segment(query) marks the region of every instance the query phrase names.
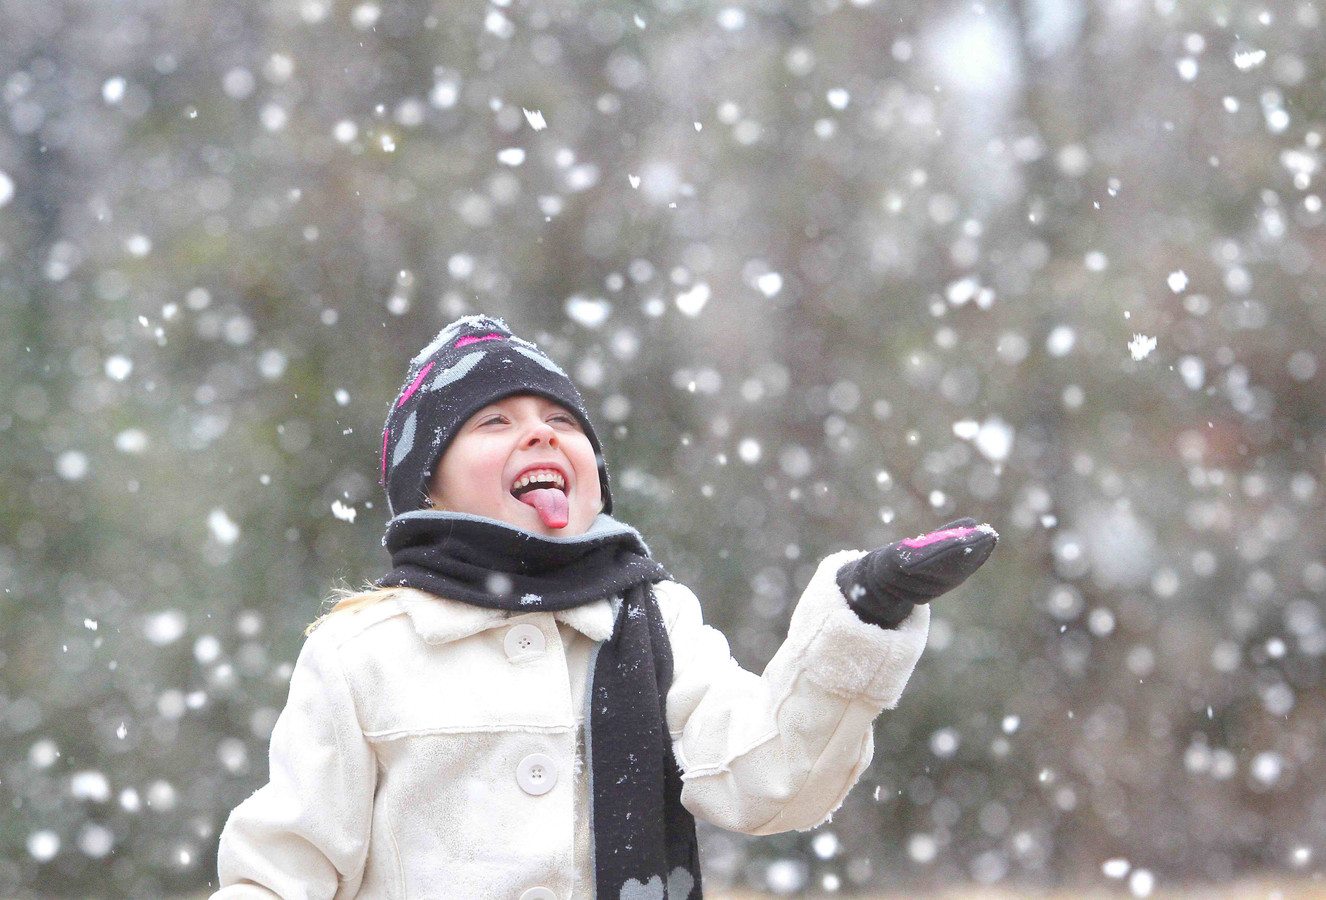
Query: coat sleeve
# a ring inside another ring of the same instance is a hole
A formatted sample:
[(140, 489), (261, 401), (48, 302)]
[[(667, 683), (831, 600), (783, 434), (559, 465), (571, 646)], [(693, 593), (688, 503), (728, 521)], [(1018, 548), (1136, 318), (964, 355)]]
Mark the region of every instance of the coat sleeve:
[(897, 629), (887, 630), (860, 620), (847, 604), (833, 577), (841, 564), (864, 555), (861, 551), (842, 551), (823, 560), (794, 609), (787, 637), (760, 677), (741, 668), (731, 657), (724, 634), (703, 623), (698, 599), (689, 589), (672, 581), (658, 584), (655, 592), (668, 598), (659, 607), (671, 607), (670, 637), (674, 660), (674, 678), (667, 697), (667, 721), (683, 782), (682, 803), (694, 816), (729, 830), (758, 835), (815, 828), (835, 812), (873, 757), (873, 721), (881, 710), (894, 707), (927, 641), (929, 605), (919, 605)]
[(287, 702), (273, 729), (270, 745), (269, 782), (232, 810), (220, 837), (218, 856), (219, 889), (211, 900), (308, 900), (353, 897), (358, 890), (366, 860), (376, 779), (375, 756), (360, 727), (350, 687), (339, 661), (335, 643), (322, 626), (305, 642), (292, 673)]

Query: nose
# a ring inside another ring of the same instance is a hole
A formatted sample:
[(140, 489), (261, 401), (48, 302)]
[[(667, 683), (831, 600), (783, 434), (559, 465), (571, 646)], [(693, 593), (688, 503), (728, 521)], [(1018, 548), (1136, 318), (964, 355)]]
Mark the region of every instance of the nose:
[(556, 431), (545, 421), (537, 420), (530, 428), (526, 435), (525, 446), (530, 449), (542, 442), (551, 447), (557, 447), (559, 440)]

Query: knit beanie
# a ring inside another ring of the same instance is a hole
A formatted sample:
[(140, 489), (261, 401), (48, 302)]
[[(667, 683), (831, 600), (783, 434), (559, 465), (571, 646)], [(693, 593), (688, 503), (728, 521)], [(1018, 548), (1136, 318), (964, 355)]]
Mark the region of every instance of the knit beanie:
[(530, 342), (517, 338), (501, 318), (472, 314), (448, 324), (410, 363), (405, 381), (387, 417), (383, 433), (382, 476), (390, 517), (424, 508), (432, 471), (460, 427), (476, 412), (490, 403), (518, 394), (538, 395), (562, 405), (578, 419), (596, 454), (604, 512), (611, 512), (608, 474), (601, 447), (580, 394), (565, 372)]

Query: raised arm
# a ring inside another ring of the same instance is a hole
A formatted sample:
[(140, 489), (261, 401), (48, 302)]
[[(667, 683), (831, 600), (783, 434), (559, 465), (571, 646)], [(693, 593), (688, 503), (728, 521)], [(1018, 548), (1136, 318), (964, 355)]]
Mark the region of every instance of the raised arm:
[(662, 605), (670, 610), (675, 677), (667, 698), (667, 718), (675, 755), (683, 771), (682, 803), (693, 815), (730, 830), (759, 835), (815, 828), (837, 809), (873, 758), (873, 721), (882, 710), (895, 707), (926, 643), (930, 613), (926, 600), (938, 595), (936, 578), (957, 584), (987, 557), (996, 537), (991, 529), (974, 539), (965, 522), (928, 541), (910, 539), (915, 546), (882, 548), (871, 554), (847, 550), (827, 557), (820, 565), (797, 603), (784, 642), (760, 676), (742, 669), (731, 657), (724, 634), (703, 623), (698, 598), (682, 585), (667, 581), (656, 587)]

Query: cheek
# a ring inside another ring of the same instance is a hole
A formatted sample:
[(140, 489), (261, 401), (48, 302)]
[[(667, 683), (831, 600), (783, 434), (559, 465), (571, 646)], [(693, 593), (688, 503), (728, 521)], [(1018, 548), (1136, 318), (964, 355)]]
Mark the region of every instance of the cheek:
[(577, 448), (577, 469), (581, 479), (581, 483), (587, 487), (587, 495), (596, 498), (601, 504), (601, 487), (598, 475), (598, 464), (593, 447), (585, 437), (581, 446)]
[(481, 497), (492, 492), (501, 479), (502, 461), (493, 450), (471, 442), (454, 454), (449, 452), (438, 472), (443, 492), (456, 500)]

